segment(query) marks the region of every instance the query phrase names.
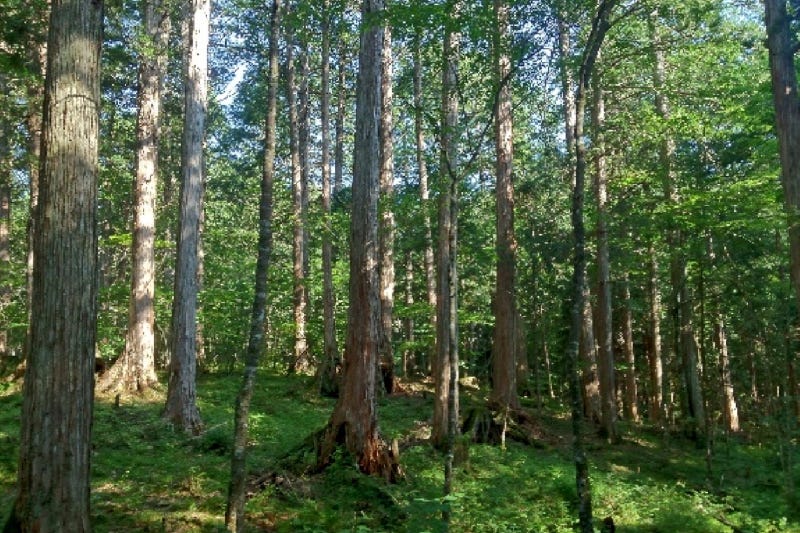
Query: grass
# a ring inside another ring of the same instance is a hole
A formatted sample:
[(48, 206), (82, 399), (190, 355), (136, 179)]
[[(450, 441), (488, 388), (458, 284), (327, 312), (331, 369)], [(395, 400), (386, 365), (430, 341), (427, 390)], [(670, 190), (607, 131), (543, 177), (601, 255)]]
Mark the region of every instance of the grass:
[[(248, 527), (253, 531), (298, 532), (444, 532), (440, 516), (444, 504), (452, 507), (452, 531), (481, 533), (498, 532), (567, 532), (575, 530), (576, 503), (568, 421), (556, 407), (534, 412), (547, 437), (541, 446), (525, 446), (510, 441), (505, 449), (486, 445), (464, 445), (456, 471), (455, 492), (446, 503), (441, 500), (443, 458), (425, 443), (409, 447), (401, 457), (407, 478), (395, 486), (358, 474), (349, 459), (342, 455), (321, 475), (296, 477), (277, 471), (278, 479), (255, 492), (247, 503)], [(198, 384), (199, 406), (207, 428), (202, 436), (190, 439), (160, 419), (165, 391), (155, 391), (142, 398), (127, 398), (116, 408), (112, 398), (98, 397), (95, 408), (92, 485), (93, 524), (96, 532), (160, 531), (177, 532), (222, 530), (229, 469), (233, 404), (239, 384), (239, 375), (203, 376)], [(729, 440), (716, 443), (712, 477), (708, 479), (704, 453), (691, 441), (643, 428), (628, 427), (623, 443), (611, 447), (598, 440), (588, 441), (596, 519), (612, 515), (620, 532), (800, 532), (800, 512), (786, 502), (779, 451), (767, 435), (762, 443)], [(260, 374), (251, 410), (249, 467), (253, 474), (276, 470), (275, 459), (298, 447), (306, 436), (326, 423), (334, 401), (318, 397), (308, 379)], [(13, 500), (19, 437), (20, 392), (15, 385), (0, 389), (0, 510), (7, 511)], [(432, 400), (418, 393), (380, 399), (381, 428), (387, 439), (424, 435)], [(463, 405), (481, 401), (480, 393), (464, 397)]]

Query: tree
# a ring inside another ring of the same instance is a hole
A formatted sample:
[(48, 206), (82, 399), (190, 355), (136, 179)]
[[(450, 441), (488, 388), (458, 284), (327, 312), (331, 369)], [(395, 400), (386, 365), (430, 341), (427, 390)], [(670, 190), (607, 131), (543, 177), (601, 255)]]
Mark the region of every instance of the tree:
[[(322, 85), (321, 118), (322, 209), (324, 218), (322, 244), (323, 294), (323, 343), (324, 358), (319, 368), (320, 376), (320, 391), (326, 395), (337, 396), (339, 387), (338, 374), (341, 364), (336, 340), (335, 321), (335, 298), (333, 282), (333, 254), (331, 212), (331, 196), (332, 190), (330, 166), (330, 36), (331, 17), (330, 0), (325, 0), (323, 4), (322, 39)], [(341, 174), (341, 170), (337, 165), (336, 172)]]
[(170, 373), (167, 398), (164, 416), (179, 428), (187, 432), (198, 433), (203, 425), (196, 403), (196, 342), (198, 279), (198, 248), (203, 197), (204, 161), (203, 155), (207, 101), (207, 59), (209, 36), (210, 0), (191, 0), (189, 47), (184, 51), (188, 55), (184, 97), (184, 122), (181, 163), (182, 174), (180, 212), (172, 314), (172, 327)]
[(16, 501), (5, 530), (90, 532), (89, 507), (94, 356), (96, 329), (97, 261), (96, 205), (98, 166), (98, 129), (100, 105), (100, 57), (103, 5), (98, 1), (54, 1), (51, 10), (42, 136), (40, 201), (34, 243), (36, 256), (49, 258), (36, 264), (33, 283), (33, 305), (23, 398), (21, 438)]
[(382, 61), (381, 93), (382, 97), (380, 131), (380, 156), (381, 160), (380, 181), (380, 218), (379, 225), (380, 253), (381, 315), (380, 340), (380, 371), (385, 391), (391, 395), (394, 387), (393, 314), (395, 281), (394, 248), (395, 233), (394, 200), (394, 184), (393, 105), (392, 81), (393, 71), (392, 37), (390, 24), (386, 23), (384, 30), (384, 39)]
[(134, 182), (134, 210), (131, 287), (128, 329), (123, 353), (110, 369), (100, 378), (98, 385), (103, 391), (118, 391), (142, 392), (158, 381), (155, 371), (155, 314), (154, 307), (155, 285), (155, 208), (157, 192), (158, 162), (158, 148), (161, 106), (161, 85), (163, 81), (170, 18), (164, 0), (148, 0), (142, 5), (143, 25), (147, 34), (140, 48), (136, 156), (136, 174)]
[(377, 414), (375, 372), (378, 354), (380, 311), (380, 282), (378, 272), (378, 201), (380, 168), (379, 123), (381, 104), (381, 60), (384, 41), (382, 25), (376, 19), (384, 13), (384, 0), (364, 0), (362, 4), (362, 24), (359, 53), (359, 66), (356, 93), (356, 128), (353, 177), (353, 206), (350, 234), (350, 283), (348, 317), (343, 373), (343, 384), (340, 395), (330, 419), (323, 431), (318, 449), (317, 464), (320, 469), (332, 463), (334, 450), (341, 444), (351, 454), (362, 472), (381, 476), (388, 480), (395, 480), (399, 474), (398, 456), (388, 449), (379, 432)]
[(596, 9), (591, 28), (582, 56), (575, 96), (576, 119), (574, 128), (575, 158), (571, 219), (574, 234), (573, 251), (573, 271), (571, 283), (570, 327), (568, 345), (568, 360), (573, 440), (573, 452), (576, 471), (576, 484), (579, 503), (579, 529), (584, 533), (593, 533), (591, 495), (587, 458), (582, 443), (582, 405), (578, 364), (580, 334), (583, 323), (584, 293), (586, 264), (585, 249), (585, 232), (583, 216), (586, 163), (586, 148), (584, 138), (584, 122), (588, 87), (601, 46), (610, 27), (609, 16), (617, 2), (613, 0), (602, 0)]
[(267, 115), (264, 128), (265, 137), (259, 213), (258, 252), (255, 274), (255, 284), (243, 381), (236, 402), (234, 425), (234, 444), (231, 462), (231, 477), (228, 489), (228, 498), (225, 516), (226, 527), (232, 532), (240, 532), (244, 530), (245, 493), (247, 477), (247, 454), (249, 422), (249, 411), (259, 360), (264, 348), (264, 330), (267, 306), (267, 280), (272, 251), (272, 227), (274, 164), (276, 152), (277, 95), (278, 77), (278, 55), (281, 0), (273, 0), (270, 19), (269, 56), (267, 72)]
[[(456, 139), (458, 124), (458, 65), (460, 34), (454, 27), (457, 21), (459, 1), (448, 1), (442, 57), (442, 82), (440, 134), (439, 193), (438, 203), (439, 235), (437, 258), (437, 281), (436, 356), (434, 364), (435, 391), (432, 436), (432, 444), (446, 452), (450, 464), (452, 448), (450, 424), (452, 416), (457, 420), (459, 407), (457, 387), (451, 385), (451, 381), (458, 377), (458, 332), (457, 328), (458, 284), (456, 254), (457, 250), (458, 194), (458, 148)], [(446, 486), (449, 481), (446, 474)]]
[(599, 348), (597, 356), (601, 406), (601, 428), (607, 439), (612, 442), (618, 441), (617, 423), (615, 373), (613, 347), (613, 329), (610, 266), (608, 236), (608, 213), (607, 170), (603, 130), (605, 119), (605, 111), (603, 91), (599, 76), (594, 76), (594, 100), (592, 108), (592, 120), (594, 128), (594, 170), (597, 217), (596, 229), (597, 249), (597, 274), (598, 298), (596, 318), (599, 341)]
[(492, 392), (490, 400), (500, 411), (519, 408), (516, 385), (516, 341), (517, 337), (516, 328), (517, 311), (516, 300), (516, 243), (514, 233), (513, 135), (513, 123), (511, 93), (511, 75), (509, 13), (509, 5), (503, 0), (494, 0), (495, 33), (494, 38), (494, 65), (497, 96), (494, 112), (495, 135), (496, 215), (496, 251), (497, 257), (496, 284), (494, 300), (495, 324), (492, 352)]

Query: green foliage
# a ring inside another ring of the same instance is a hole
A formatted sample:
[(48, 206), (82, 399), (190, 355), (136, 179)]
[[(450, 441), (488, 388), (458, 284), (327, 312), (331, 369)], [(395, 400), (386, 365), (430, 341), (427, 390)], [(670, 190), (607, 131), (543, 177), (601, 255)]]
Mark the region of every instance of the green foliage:
[[(451, 530), (470, 532), (572, 532), (576, 501), (568, 424), (560, 411), (537, 411), (536, 419), (546, 440), (538, 448), (510, 442), (506, 448), (468, 444), (468, 460), (456, 464), (455, 491), (446, 502), (441, 498), (443, 458), (423, 441), (405, 450), (400, 458), (407, 478), (396, 486), (358, 473), (352, 458), (339, 451), (332, 466), (320, 475), (295, 477), (276, 468), (279, 458), (295, 450), (309, 434), (323, 426), (334, 402), (319, 398), (312, 383), (305, 378), (261, 375), (254, 395), (250, 424), (250, 473), (256, 478), (273, 471), (282, 481), (261, 486), (247, 503), (248, 530), (299, 531), (442, 532), (441, 512), (446, 504), (452, 511)], [(164, 391), (155, 391), (142, 398), (124, 398), (117, 408), (112, 398), (99, 397), (96, 402), (93, 444), (92, 497), (94, 531), (143, 531), (153, 529), (214, 531), (221, 527), (228, 475), (234, 401), (240, 378), (237, 374), (202, 377), (199, 384), (199, 406), (208, 427), (200, 437), (188, 437), (176, 431), (160, 417)], [(729, 532), (734, 525), (741, 530), (764, 533), (799, 531), (800, 519), (782, 497), (782, 472), (775, 441), (720, 440), (715, 450), (713, 479), (707, 480), (704, 460), (691, 441), (636, 427), (635, 434), (616, 447), (590, 440), (595, 517), (612, 516), (621, 531)], [(10, 508), (15, 480), (21, 396), (17, 385), (0, 390), (0, 510)], [(381, 399), (380, 415), (387, 438), (407, 439), (425, 428), (432, 400), (417, 393)]]

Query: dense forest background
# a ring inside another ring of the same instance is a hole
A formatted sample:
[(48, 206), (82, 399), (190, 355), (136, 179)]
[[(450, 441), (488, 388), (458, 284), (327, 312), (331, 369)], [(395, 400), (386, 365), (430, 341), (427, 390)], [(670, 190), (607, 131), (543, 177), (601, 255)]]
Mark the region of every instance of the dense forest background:
[[(479, 428), (458, 425), (476, 440), (519, 439), (529, 445), (550, 415), (576, 410), (589, 437), (611, 448), (640, 434), (669, 435), (691, 442), (710, 474), (718, 441), (765, 442), (775, 447), (776, 497), (794, 506), (800, 391), (798, 387), (798, 308), (790, 259), (797, 215), (778, 122), (765, 20), (760, 3), (720, 0), (593, 2), (532, 1), (380, 2), (375, 16), (346, 0), (277, 3), (247, 0), (216, 0), (210, 7), (208, 91), (198, 189), (196, 250), (180, 251), (186, 202), (190, 53), (199, 27), (190, 10), (200, 2), (107, 0), (101, 58), (96, 218), (97, 302), (95, 351), (99, 398), (112, 401), (174, 379), (179, 342), (175, 334), (181, 253), (196, 256), (196, 318), (191, 349), (199, 373), (238, 382), (242, 367), (311, 378), (291, 382), (327, 396), (347, 398), (342, 359), (353, 346), (353, 280), (354, 216), (366, 211), (355, 174), (362, 166), (358, 107), (365, 34), (381, 27), (382, 109), (372, 117), (380, 134), (380, 183), (375, 182), (374, 269), (381, 283), (375, 395), (431, 394), (440, 400), (450, 375), (441, 378), (447, 356), (463, 386), (480, 392), (460, 410), (461, 421), (477, 419)], [(0, 0), (0, 356), (7, 394), (18, 394), (28, 352), (34, 265), (35, 216), (49, 1)], [(153, 147), (158, 178), (152, 189), (153, 362), (159, 377), (139, 375), (133, 387), (108, 380), (116, 361), (131, 354), (132, 298), (141, 192), (134, 178), (142, 156), (143, 65), (152, 65), (161, 105)], [(259, 293), (252, 282), (264, 236), (265, 168), (271, 173), (268, 269), (264, 266), (262, 323), (254, 322)], [(447, 429), (447, 409), (460, 411), (446, 401), (433, 411), (433, 442), (452, 456), (458, 442), (437, 439), (437, 427)], [(781, 4), (792, 44), (797, 42), (798, 6)], [(449, 332), (441, 308), (444, 288), (457, 296)], [(203, 433), (202, 409), (181, 422), (190, 433)], [(508, 147), (501, 146), (503, 124), (514, 124)], [(513, 163), (503, 175), (502, 153), (513, 154)]]

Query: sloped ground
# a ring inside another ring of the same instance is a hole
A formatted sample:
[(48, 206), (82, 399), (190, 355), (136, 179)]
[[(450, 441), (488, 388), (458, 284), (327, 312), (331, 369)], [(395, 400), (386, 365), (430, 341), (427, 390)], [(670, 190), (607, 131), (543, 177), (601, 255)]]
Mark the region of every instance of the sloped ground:
[[(348, 458), (342, 456), (322, 474), (311, 476), (284, 472), (275, 461), (295, 449), (326, 422), (334, 401), (317, 397), (313, 383), (302, 377), (283, 377), (261, 374), (250, 415), (252, 493), (248, 505), (249, 528), (253, 531), (304, 532), (376, 531), (399, 532), (444, 531), (440, 513), (444, 504), (452, 505), (452, 532), (573, 532), (576, 505), (568, 420), (556, 404), (541, 410), (526, 406), (536, 424), (538, 439), (534, 446), (508, 441), (506, 448), (458, 441), (455, 495), (447, 502), (441, 502), (443, 458), (426, 444), (432, 401), (429, 383), (403, 383), (403, 393), (379, 400), (381, 427), (386, 440), (397, 438), (402, 445), (406, 480), (393, 486), (358, 474)], [(687, 439), (645, 428), (628, 428), (623, 443), (612, 447), (591, 438), (587, 444), (591, 461), (595, 517), (612, 516), (620, 532), (800, 532), (800, 510), (788, 504), (784, 488), (783, 463), (775, 435), (751, 435), (749, 443), (740, 438), (716, 439), (710, 478), (704, 451)], [(162, 531), (174, 532), (217, 531), (222, 528), (228, 477), (234, 400), (241, 376), (237, 375), (204, 376), (198, 386), (200, 409), (208, 428), (200, 438), (186, 438), (160, 419), (165, 391), (155, 391), (142, 398), (124, 398), (117, 408), (113, 398), (98, 397), (95, 412), (92, 503), (95, 532)], [(0, 393), (0, 509), (5, 513), (13, 501), (21, 398), (17, 385), (4, 385)], [(482, 391), (465, 387), (461, 408), (482, 405)], [(800, 458), (793, 442), (795, 478), (800, 480)]]

